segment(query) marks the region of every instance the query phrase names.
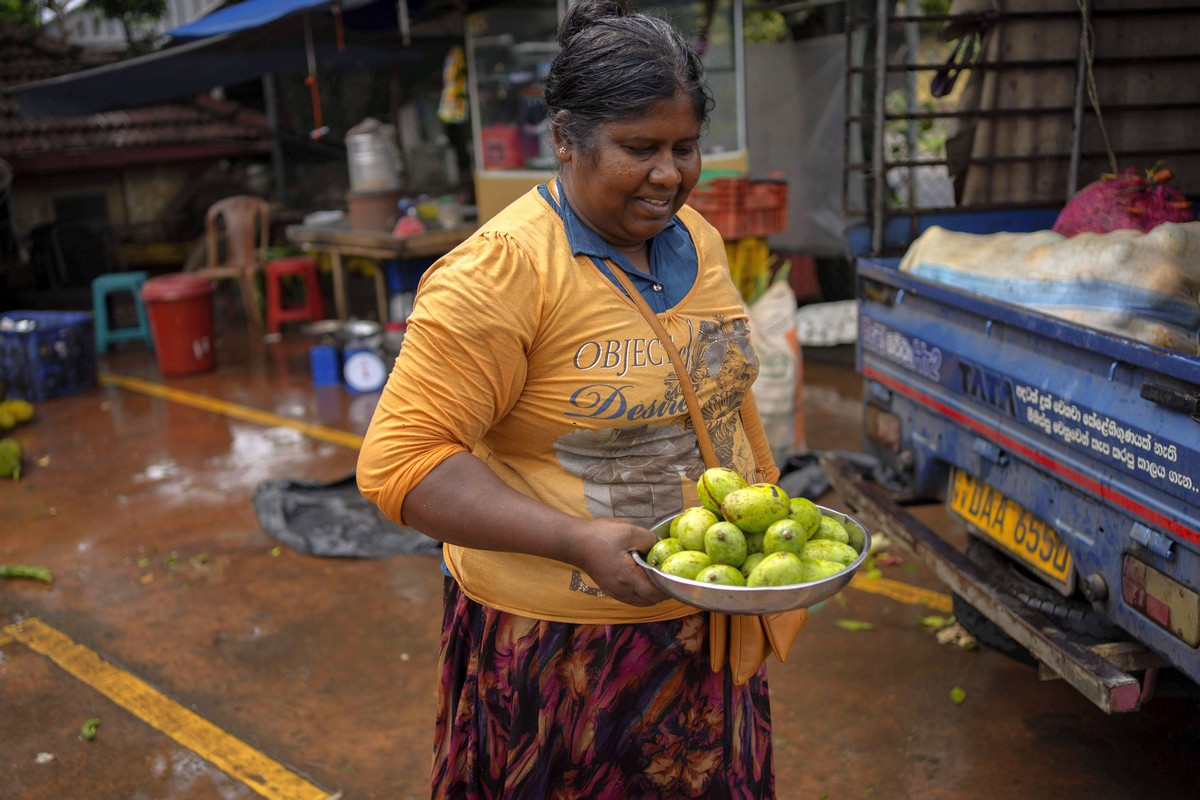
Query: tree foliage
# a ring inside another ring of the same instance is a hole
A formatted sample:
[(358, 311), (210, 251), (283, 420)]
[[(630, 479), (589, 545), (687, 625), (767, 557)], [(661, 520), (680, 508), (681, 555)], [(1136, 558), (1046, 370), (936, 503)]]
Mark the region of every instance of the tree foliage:
[(32, 0), (0, 0), (0, 22), (8, 23), (35, 30), (40, 26), (40, 5)]
[(155, 27), (158, 21), (167, 11), (167, 0), (86, 0), (84, 7), (98, 13), (107, 19), (120, 22), (124, 31), (129, 53), (147, 52), (152, 49), (156, 33)]

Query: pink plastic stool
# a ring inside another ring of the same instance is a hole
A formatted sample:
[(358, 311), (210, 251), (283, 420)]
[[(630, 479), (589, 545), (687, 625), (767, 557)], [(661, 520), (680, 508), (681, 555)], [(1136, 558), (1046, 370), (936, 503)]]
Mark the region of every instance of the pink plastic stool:
[[(265, 267), (267, 319), (267, 332), (278, 333), (282, 323), (298, 321), (316, 321), (324, 319), (324, 310), (318, 278), (316, 257), (298, 256), (268, 262)], [(304, 299), (301, 305), (284, 306), (282, 286), (284, 276), (303, 275)]]

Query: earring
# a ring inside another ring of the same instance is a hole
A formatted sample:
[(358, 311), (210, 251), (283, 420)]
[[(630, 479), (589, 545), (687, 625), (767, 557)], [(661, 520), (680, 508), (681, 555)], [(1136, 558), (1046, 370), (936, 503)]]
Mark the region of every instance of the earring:
[(558, 151), (559, 155), (566, 155), (568, 149), (564, 146), (559, 146)]

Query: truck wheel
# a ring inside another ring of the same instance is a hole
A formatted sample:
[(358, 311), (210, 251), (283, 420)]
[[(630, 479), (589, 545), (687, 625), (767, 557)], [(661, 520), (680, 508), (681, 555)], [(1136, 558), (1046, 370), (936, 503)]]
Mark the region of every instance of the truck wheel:
[[(1063, 631), (1075, 635), (1084, 645), (1127, 639), (1127, 635), (1087, 602), (1079, 599), (1064, 597), (1052, 588), (1041, 583), (1026, 574), (1014, 563), (983, 541), (971, 537), (968, 543), (965, 554), (969, 560), (1000, 579), (1010, 593), (1027, 606), (1039, 612)], [(1023, 663), (1036, 664), (1036, 660), (1018, 643), (956, 594), (953, 598), (953, 607), (956, 618), (971, 635), (984, 645)]]
[(978, 642), (989, 649), (996, 651), (1020, 663), (1036, 667), (1037, 661), (1025, 648), (957, 594), (952, 594), (952, 606), (956, 621)]

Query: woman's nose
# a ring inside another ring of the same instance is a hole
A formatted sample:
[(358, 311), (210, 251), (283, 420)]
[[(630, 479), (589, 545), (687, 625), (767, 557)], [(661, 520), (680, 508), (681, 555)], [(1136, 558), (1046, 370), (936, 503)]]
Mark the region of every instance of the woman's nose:
[(672, 153), (667, 153), (656, 158), (650, 173), (650, 179), (653, 184), (673, 187), (681, 182), (681, 172)]

